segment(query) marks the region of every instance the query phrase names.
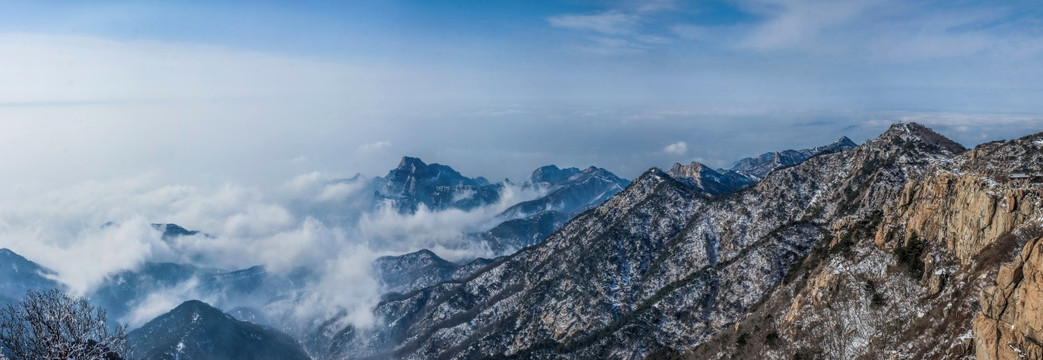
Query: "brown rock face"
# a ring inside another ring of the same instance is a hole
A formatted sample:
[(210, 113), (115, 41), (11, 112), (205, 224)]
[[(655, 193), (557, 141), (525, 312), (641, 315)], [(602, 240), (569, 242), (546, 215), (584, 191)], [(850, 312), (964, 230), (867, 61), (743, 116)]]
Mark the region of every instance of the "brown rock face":
[[(907, 239), (913, 232), (924, 238), (944, 243), (966, 265), (974, 256), (1000, 236), (1030, 219), (1039, 212), (1040, 196), (1038, 189), (1022, 187), (1015, 184), (996, 184), (980, 174), (956, 175), (952, 173), (942, 172), (929, 177), (921, 182), (910, 182), (905, 187), (896, 208), (888, 212), (888, 217), (898, 218), (891, 223), (904, 224), (904, 234)], [(877, 235), (876, 241), (880, 246), (890, 240), (899, 227), (882, 227)]]
[(1043, 238), (1038, 238), (1026, 244), (1021, 254), (1014, 262), (1004, 265), (999, 272), (996, 285), (988, 287), (982, 292), (981, 299), (982, 310), (974, 320), (973, 329), (977, 359), (1043, 359), (1043, 280)]

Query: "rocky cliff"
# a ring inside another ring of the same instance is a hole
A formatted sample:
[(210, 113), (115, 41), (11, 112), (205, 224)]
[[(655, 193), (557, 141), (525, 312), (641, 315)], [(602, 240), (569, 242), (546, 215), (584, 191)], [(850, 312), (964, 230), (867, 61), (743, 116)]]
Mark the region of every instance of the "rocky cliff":
[[(1012, 173), (1038, 173), (1043, 165), (1043, 133), (1011, 141), (990, 143), (956, 156), (913, 159), (909, 171), (919, 173), (900, 185), (900, 193), (877, 194), (886, 201), (874, 215), (839, 219), (830, 226), (829, 241), (823, 243), (787, 272), (786, 279), (759, 307), (729, 329), (686, 353), (689, 358), (765, 357), (770, 358), (965, 358), (1025, 355), (1029, 358), (1040, 358), (1031, 352), (1038, 324), (1032, 303), (1032, 286), (1019, 287), (1031, 264), (1027, 259), (1041, 231), (1043, 189), (1031, 179), (1012, 180)], [(942, 153), (955, 153), (960, 149), (940, 137), (920, 135), (914, 145), (942, 149)], [(907, 136), (898, 136), (894, 142), (904, 148), (909, 142)], [(1004, 267), (998, 265), (1015, 258), (1022, 259)], [(1023, 300), (1024, 307), (1006, 305)], [(923, 129), (911, 129), (907, 134), (915, 134)], [(1026, 251), (1016, 255), (1023, 245)], [(998, 278), (998, 286), (989, 286)]]
[(981, 294), (981, 312), (975, 317), (973, 326), (977, 359), (1043, 359), (1043, 238), (1037, 238), (1027, 243), (1014, 261), (1003, 265), (999, 270), (995, 285), (987, 287)]

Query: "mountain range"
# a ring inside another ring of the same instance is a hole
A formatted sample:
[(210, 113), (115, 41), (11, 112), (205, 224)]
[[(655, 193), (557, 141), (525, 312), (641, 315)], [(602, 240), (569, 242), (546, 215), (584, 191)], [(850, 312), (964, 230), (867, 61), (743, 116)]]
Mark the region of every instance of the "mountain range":
[[(578, 216), (542, 242), (490, 264), (467, 277), (385, 300), (373, 310), (386, 327), (321, 331), (335, 337), (307, 344), (311, 351), (341, 357), (438, 358), (623, 358), (668, 357), (759, 358), (955, 357), (1010, 353), (1039, 354), (1037, 312), (1025, 300), (1039, 301), (1039, 288), (1025, 287), (1016, 270), (1000, 270), (999, 286), (992, 286), (1000, 264), (1020, 256), (1023, 268), (1035, 266), (1030, 240), (1043, 235), (1039, 229), (1041, 192), (1037, 184), (1006, 181), (1014, 170), (1038, 173), (1043, 159), (1043, 133), (1010, 142), (984, 144), (972, 152), (919, 124), (896, 124), (877, 138), (852, 149), (812, 157), (797, 165), (771, 171), (760, 182), (731, 194), (707, 198), (702, 190), (657, 169), (649, 170), (611, 200)], [(1019, 304), (1016, 314), (1001, 306), (976, 303), (982, 292), (990, 302)], [(1004, 338), (1018, 341), (1009, 347), (1003, 345)]]
[[(469, 237), (498, 250), (496, 258), (451, 262), (428, 250), (378, 258), (371, 267), (386, 293), (373, 308), (374, 326), (356, 327), (339, 314), (287, 335), (267, 327), (262, 303), (278, 299), (310, 278), (307, 268), (288, 276), (270, 274), (262, 267), (231, 271), (184, 264), (150, 263), (137, 270), (113, 274), (92, 298), (119, 312), (122, 303), (141, 301), (157, 286), (193, 278), (222, 300), (217, 308), (198, 301), (187, 302), (130, 333), (131, 343), (148, 358), (404, 358), (617, 358), (621, 359), (830, 358), (1043, 358), (1043, 281), (1043, 133), (982, 144), (970, 150), (918, 123), (897, 123), (876, 138), (857, 145), (845, 137), (826, 146), (770, 153), (744, 159), (727, 169), (711, 169), (699, 163), (675, 164), (668, 172), (653, 167), (629, 183), (603, 169), (541, 167), (522, 185), (537, 190), (539, 197), (507, 207), (490, 230)], [(471, 210), (500, 201), (506, 182), (491, 183), (481, 177), (467, 178), (449, 167), (407, 157), (385, 177), (369, 180), (374, 199), (407, 214), (420, 208)], [(55, 286), (53, 273), (8, 250), (0, 250), (0, 296), (14, 298), (24, 289)], [(160, 225), (171, 237), (200, 235), (180, 227)], [(252, 305), (234, 301), (241, 296), (260, 301)]]

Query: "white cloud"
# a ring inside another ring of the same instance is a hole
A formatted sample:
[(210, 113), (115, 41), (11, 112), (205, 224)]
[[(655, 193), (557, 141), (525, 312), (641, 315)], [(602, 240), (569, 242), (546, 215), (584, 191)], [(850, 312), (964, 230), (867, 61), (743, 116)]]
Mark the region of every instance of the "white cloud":
[(671, 27), (671, 31), (676, 35), (682, 38), (690, 40), (700, 40), (707, 39), (710, 33), (705, 27), (688, 24), (679, 24)]
[[(1043, 42), (1038, 39), (1039, 24), (1012, 16), (1012, 8), (985, 4), (938, 8), (919, 2), (906, 2), (890, 0), (849, 1), (796, 0), (752, 0), (738, 3), (743, 9), (761, 16), (766, 20), (732, 30), (746, 33), (738, 43), (740, 48), (764, 51), (795, 50), (816, 55), (840, 56), (850, 60), (882, 62), (920, 62), (943, 58), (961, 58), (974, 59), (979, 57), (1003, 59), (1037, 56), (1043, 48)], [(690, 26), (675, 26), (674, 31), (680, 37), (704, 39), (705, 28)]]
[(681, 141), (668, 145), (661, 150), (665, 153), (676, 155), (683, 155), (688, 152), (688, 148), (686, 142)]
[(306, 199), (317, 202), (335, 202), (342, 201), (366, 187), (367, 179), (361, 176), (352, 180), (336, 180), (323, 173), (316, 171), (297, 176), (282, 185), (281, 189), (286, 192), (289, 197), (295, 199)]
[(815, 42), (819, 41), (819, 35), (833, 26), (845, 23), (869, 6), (873, 2), (815, 1), (799, 1), (783, 0), (779, 1), (758, 1), (747, 4), (753, 10), (769, 16), (768, 20), (756, 27), (742, 43), (743, 46), (764, 50), (769, 50), (796, 47), (816, 46)]
[(169, 288), (165, 288), (149, 293), (142, 299), (136, 299), (130, 306), (130, 312), (124, 317), (123, 322), (127, 323), (130, 328), (134, 328), (140, 326), (158, 316), (170, 311), (185, 301), (192, 300), (201, 300), (212, 305), (216, 303), (213, 298), (204, 293), (199, 292), (197, 288), (199, 282), (197, 278), (192, 278), (186, 281)]
[[(415, 214), (401, 214), (387, 206), (357, 216), (356, 222), (328, 224), (306, 214), (292, 212), (290, 204), (301, 203), (304, 209), (350, 199), (366, 181), (331, 182), (319, 171), (295, 177), (280, 188), (288, 198), (278, 201), (254, 188), (228, 184), (213, 189), (163, 184), (152, 175), (87, 183), (0, 203), (0, 247), (10, 249), (57, 272), (57, 279), (78, 295), (88, 294), (113, 272), (136, 269), (146, 261), (174, 261), (209, 268), (233, 270), (261, 264), (274, 274), (284, 274), (302, 265), (318, 272), (314, 282), (306, 285), (293, 303), (274, 304), (270, 316), (294, 315), (294, 320), (307, 321), (343, 310), (349, 314), (347, 320), (359, 326), (370, 326), (374, 321), (370, 308), (379, 301), (380, 289), (369, 270), (370, 263), (379, 256), (401, 254), (427, 248), (453, 261), (492, 255), (488, 248), (466, 238), (469, 233), (487, 230), (498, 222), (497, 215), (509, 206), (539, 195), (538, 190), (506, 187), (500, 202), (468, 211), (455, 210), (433, 211), (422, 207)], [(160, 290), (130, 305), (132, 310), (125, 319), (136, 326), (188, 299), (200, 299), (219, 306), (235, 306), (248, 300), (231, 299), (196, 288), (197, 283), (191, 282)], [(150, 223), (170, 222), (209, 234), (178, 238), (168, 243)], [(347, 213), (359, 209), (334, 204), (330, 209)]]
[(640, 17), (612, 10), (601, 13), (590, 15), (561, 15), (549, 17), (547, 20), (549, 24), (555, 27), (570, 29), (574, 30), (591, 31), (606, 34), (614, 34), (614, 35), (631, 33), (639, 23)]
[(677, 9), (678, 5), (676, 0), (645, 0), (638, 2), (637, 11), (644, 13), (651, 13)]
[(302, 196), (307, 193), (314, 193), (324, 183), (328, 181), (322, 173), (317, 171), (314, 171), (309, 173), (296, 176), (291, 180), (283, 184), (283, 189), (288, 190), (292, 195), (297, 197)]
[(391, 141), (376, 141), (378, 142), (369, 143), (359, 146), (358, 152), (366, 154), (382, 150), (387, 148), (391, 146)]
[(106, 275), (119, 270), (135, 268), (149, 259), (169, 256), (171, 250), (160, 239), (158, 233), (142, 217), (133, 217), (108, 226), (97, 225), (85, 226), (74, 231), (60, 228), (50, 219), (39, 219), (28, 224), (6, 223), (0, 228), (0, 247), (8, 248), (57, 272), (57, 280), (65, 284), (74, 295), (83, 295), (102, 282)]
[(360, 180), (359, 181), (349, 182), (340, 182), (328, 184), (324, 187), (320, 193), (315, 196), (314, 200), (321, 202), (342, 201), (355, 194), (360, 190), (364, 189), (367, 182)]
[(211, 46), (144, 41), (114, 41), (91, 37), (24, 34), (0, 34), (0, 76), (21, 86), (0, 86), (0, 97), (7, 103), (120, 102), (146, 101), (225, 100), (273, 100), (311, 98), (315, 97), (366, 100), (372, 100), (374, 94), (345, 87), (345, 81), (368, 83), (387, 74), (379, 70), (326, 62), (314, 61), (266, 53), (237, 51)]

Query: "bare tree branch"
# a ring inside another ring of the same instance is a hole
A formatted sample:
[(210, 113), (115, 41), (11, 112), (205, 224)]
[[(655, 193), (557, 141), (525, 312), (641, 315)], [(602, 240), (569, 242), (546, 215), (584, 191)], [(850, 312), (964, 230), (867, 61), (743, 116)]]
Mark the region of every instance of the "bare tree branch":
[(106, 322), (106, 314), (104, 310), (91, 306), (84, 298), (74, 298), (58, 290), (50, 290), (41, 292), (30, 290), (22, 302), (17, 304), (11, 304), (0, 310), (0, 360), (6, 360), (5, 355), (12, 360), (35, 359), (112, 360), (125, 358), (127, 350), (125, 325), (110, 328)]

